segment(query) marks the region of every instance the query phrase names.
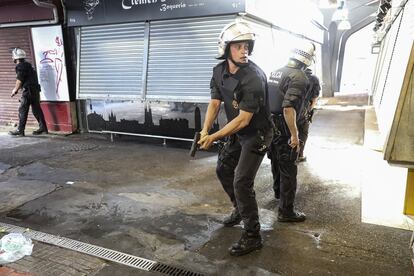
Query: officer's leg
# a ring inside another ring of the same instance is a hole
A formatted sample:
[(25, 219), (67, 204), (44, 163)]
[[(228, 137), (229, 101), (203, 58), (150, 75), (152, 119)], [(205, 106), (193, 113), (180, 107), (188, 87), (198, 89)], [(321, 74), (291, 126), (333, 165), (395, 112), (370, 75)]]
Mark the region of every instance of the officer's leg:
[(224, 226), (230, 227), (237, 224), (241, 222), (241, 217), (239, 213), (237, 203), (235, 198), (233, 182), (234, 182), (234, 172), (238, 162), (240, 155), (241, 148), (239, 142), (232, 139), (232, 141), (227, 141), (223, 148), (219, 153), (218, 160), (216, 168), (216, 173), (218, 178), (222, 185), (224, 190), (229, 197), (234, 207), (233, 211), (223, 222)]
[(297, 164), (293, 161), (284, 159), (280, 161), (280, 173), (281, 177), (280, 192), (279, 212), (283, 215), (289, 216), (289, 215), (293, 214), (294, 206), (294, 202), (297, 186), (297, 179), (296, 181), (297, 173)]
[(253, 186), (255, 177), (266, 152), (270, 144), (272, 134), (270, 132), (261, 136), (257, 135), (253, 135), (240, 141), (242, 148), (239, 162), (236, 169), (234, 182), (235, 194), (240, 213), (244, 222), (244, 227), (247, 232), (254, 232), (258, 233), (260, 230), (260, 225), (258, 215), (258, 209)]
[(294, 211), (294, 203), (296, 194), (297, 186), (297, 166), (295, 161), (297, 156), (297, 152), (288, 145), (286, 139), (286, 142), (278, 145), (279, 160), (281, 180), (280, 181), (280, 193), (279, 210), (278, 221), (283, 222), (300, 222), (305, 220), (306, 218), (305, 214), (298, 212)]
[(22, 96), (20, 100), (19, 115), (19, 124), (18, 131), (22, 133), (24, 133), (28, 115), (29, 110), (30, 106), (30, 102), (27, 96)]
[[(308, 138), (309, 129), (310, 123), (308, 120), (305, 120), (299, 124), (298, 127), (299, 134), (299, 138), (302, 142), (299, 154), (299, 158), (303, 158), (304, 156), (304, 149), (306, 142)], [(298, 160), (301, 161), (305, 161), (303, 160)]]
[(280, 197), (280, 176), (279, 163), (276, 145), (276, 140), (273, 140), (269, 148), (268, 157), (271, 161), (271, 168), (273, 180), (273, 187), (275, 198), (279, 199)]
[(39, 132), (47, 132), (47, 127), (42, 110), (40, 104), (40, 96), (38, 95), (34, 95), (36, 96), (31, 96), (31, 100), (32, 112), (39, 124), (39, 129), (36, 131)]
[(235, 255), (243, 255), (262, 247), (262, 240), (260, 234), (260, 226), (257, 203), (253, 186), (255, 177), (262, 161), (265, 153), (270, 143), (271, 137), (271, 133), (270, 132), (261, 138), (256, 135), (247, 138), (241, 141), (242, 148), (239, 162), (236, 169), (234, 183), (235, 191), (235, 195), (240, 213), (244, 223), (244, 231), (239, 241), (232, 245), (230, 249), (230, 254)]

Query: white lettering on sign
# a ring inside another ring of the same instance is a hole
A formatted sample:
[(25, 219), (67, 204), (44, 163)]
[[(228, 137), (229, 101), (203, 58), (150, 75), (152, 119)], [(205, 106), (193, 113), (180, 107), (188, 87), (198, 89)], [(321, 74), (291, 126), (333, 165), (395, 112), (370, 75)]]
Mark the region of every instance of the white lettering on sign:
[(241, 5), (241, 1), (235, 1), (232, 3), (232, 7), (236, 9), (240, 7)]
[[(147, 4), (154, 4), (158, 2), (158, 0), (122, 0), (122, 8), (125, 9), (130, 9), (134, 6), (137, 6)], [(164, 2), (166, 0), (161, 0), (161, 2)]]
[(160, 11), (164, 12), (169, 11), (173, 11), (171, 10), (177, 9), (186, 8), (186, 4), (182, 2), (178, 4), (172, 4), (170, 5), (166, 4), (162, 4), (160, 10)]

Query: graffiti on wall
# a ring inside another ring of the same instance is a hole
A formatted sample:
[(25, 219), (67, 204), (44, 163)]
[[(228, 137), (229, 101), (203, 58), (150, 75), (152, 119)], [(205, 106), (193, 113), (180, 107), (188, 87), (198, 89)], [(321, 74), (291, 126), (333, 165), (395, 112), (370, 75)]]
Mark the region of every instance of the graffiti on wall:
[(62, 37), (61, 26), (49, 26), (47, 27), (42, 27), (32, 28), (32, 37), (35, 54), (37, 72), (42, 91), (41, 96), (41, 101), (69, 101), (69, 97), (67, 81), (66, 68), (64, 50), (64, 45)]

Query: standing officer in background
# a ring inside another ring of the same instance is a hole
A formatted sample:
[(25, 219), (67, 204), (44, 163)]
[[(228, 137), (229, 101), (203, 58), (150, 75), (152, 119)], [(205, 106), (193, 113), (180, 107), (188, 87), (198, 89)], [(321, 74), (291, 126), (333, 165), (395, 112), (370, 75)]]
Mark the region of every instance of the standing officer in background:
[(314, 108), (317, 102), (321, 89), (318, 77), (312, 73), (312, 69), (308, 68), (304, 71), (308, 79), (309, 83), (305, 97), (302, 110), (299, 117), (298, 124), (299, 138), (303, 143), (300, 150), (297, 162), (301, 162), (306, 161), (306, 157), (304, 155), (304, 147), (305, 147), (309, 132), (309, 127), (313, 117), (314, 113)]
[(16, 83), (14, 89), (12, 90), (11, 97), (15, 96), (21, 88), (22, 90), (22, 96), (20, 100), (19, 115), (19, 125), (17, 130), (8, 132), (10, 135), (19, 136), (24, 136), (27, 119), (30, 106), (32, 106), (32, 112), (39, 124), (39, 129), (32, 132), (35, 136), (44, 133), (48, 133), (46, 124), (42, 110), (40, 106), (40, 84), (39, 86), (37, 75), (31, 64), (25, 60), (26, 56), (25, 51), (19, 48), (15, 48), (12, 52), (12, 56), (14, 63), (18, 63), (15, 68), (16, 74)]
[[(272, 134), (267, 91), (267, 82), (265, 73), (254, 63), (248, 60), (254, 46), (255, 34), (245, 22), (234, 22), (224, 27), (219, 37), (219, 52), (218, 59), (225, 59), (214, 68), (210, 86), (211, 90), (211, 99), (207, 110), (199, 144), (201, 149), (208, 149), (214, 141), (227, 136), (226, 142), (219, 153), (216, 171), (218, 177), (234, 208), (230, 216), (223, 221), (224, 226), (231, 227), (244, 221), (244, 230), (240, 239), (229, 248), (230, 255), (240, 256), (262, 247), (257, 203), (253, 186), (256, 174), (271, 141)], [(223, 102), (228, 122), (223, 128), (212, 134), (208, 133), (219, 112), (221, 102)]]
[(314, 55), (315, 47), (313, 43), (303, 41), (301, 45), (292, 50), (292, 54), (286, 66), (272, 72), (269, 79), (269, 99), (270, 109), (275, 125), (275, 132), (269, 152), (269, 156), (271, 163), (273, 178), (273, 186), (276, 198), (280, 197), (278, 215), (278, 222), (303, 222), (306, 218), (304, 213), (295, 211), (294, 206), (294, 202), (297, 186), (297, 166), (296, 162), (300, 148), (300, 143), (297, 125), (297, 120), (300, 113), (308, 84), (308, 80), (304, 71), (310, 65)]

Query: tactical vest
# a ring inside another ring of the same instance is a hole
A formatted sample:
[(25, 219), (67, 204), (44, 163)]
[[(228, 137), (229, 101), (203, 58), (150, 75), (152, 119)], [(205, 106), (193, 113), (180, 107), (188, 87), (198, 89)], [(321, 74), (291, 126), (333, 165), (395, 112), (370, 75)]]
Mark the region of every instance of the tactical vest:
[[(240, 68), (236, 74), (232, 75), (225, 73), (226, 63), (224, 62), (218, 65), (218, 70), (214, 70), (214, 77), (216, 84), (220, 91), (224, 105), (226, 116), (229, 122), (239, 115), (238, 105), (243, 97), (241, 89), (242, 82), (246, 75), (254, 72), (249, 72), (248, 70), (254, 70), (247, 68)], [(263, 98), (259, 98), (259, 108), (254, 114), (248, 126), (239, 131), (239, 134), (250, 133), (259, 129), (267, 129), (271, 127), (271, 123), (268, 102), (268, 96), (266, 80), (264, 77), (265, 91)], [(249, 60), (250, 66), (258, 66)]]
[[(270, 112), (273, 114), (283, 114), (283, 107), (282, 107), (288, 88), (297, 88), (302, 90), (302, 86), (294, 87), (298, 85), (290, 82), (293, 78), (298, 79), (305, 79), (304, 73), (299, 69), (291, 67), (286, 66), (272, 72), (268, 81), (269, 93), (269, 100)], [(299, 106), (296, 111), (298, 115), (300, 112), (300, 106)]]

